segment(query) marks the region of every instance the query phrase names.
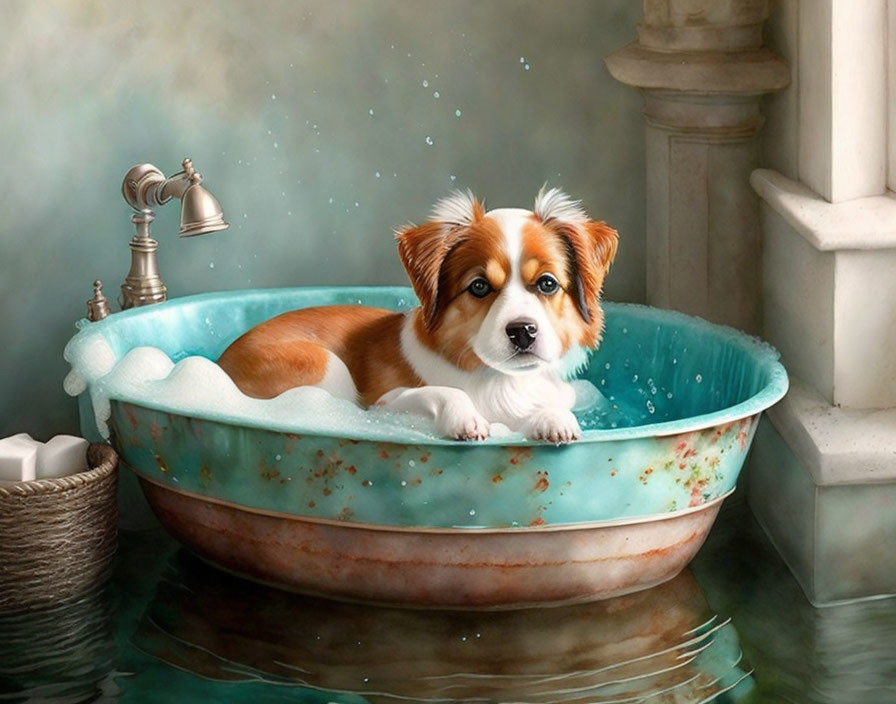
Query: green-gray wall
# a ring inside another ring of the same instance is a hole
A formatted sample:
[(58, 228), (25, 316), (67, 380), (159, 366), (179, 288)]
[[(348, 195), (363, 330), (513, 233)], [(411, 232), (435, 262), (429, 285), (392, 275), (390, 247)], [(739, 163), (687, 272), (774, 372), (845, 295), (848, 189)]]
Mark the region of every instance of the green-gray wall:
[(492, 206), (529, 206), (543, 182), (561, 186), (621, 232), (620, 252), (605, 289), (609, 300), (644, 300), (644, 133), (639, 94), (612, 81), (601, 57), (632, 40), (641, 4), (632, 0), (300, 0), (177, 2), (5, 0), (0, 25), (0, 335), (0, 437), (25, 430), (41, 440), (59, 432), (78, 432), (76, 404), (60, 388), (68, 367), (60, 357), (98, 277), (113, 300), (129, 266), (130, 211), (120, 195), (121, 180), (131, 165), (149, 161), (171, 175), (189, 155), (222, 205), (232, 228), (206, 237), (178, 240), (176, 203), (159, 209), (154, 227), (162, 276), (172, 297), (211, 290), (304, 285), (405, 283), (391, 233), (396, 226), (425, 218), (434, 201), (456, 187), (472, 189)]

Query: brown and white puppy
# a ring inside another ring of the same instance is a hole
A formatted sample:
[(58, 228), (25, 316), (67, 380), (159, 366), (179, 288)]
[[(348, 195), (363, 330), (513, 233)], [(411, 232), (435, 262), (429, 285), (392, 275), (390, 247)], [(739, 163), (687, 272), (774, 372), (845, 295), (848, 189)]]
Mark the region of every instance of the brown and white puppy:
[(429, 222), (397, 232), (398, 251), (422, 305), (407, 313), (350, 305), (325, 306), (288, 312), (260, 324), (235, 341), (217, 361), (246, 395), (268, 399), (296, 386), (314, 385), (337, 396), (392, 410), (419, 413), (433, 418), (441, 434), (462, 440), (488, 437), (490, 423), (499, 422), (529, 438), (559, 443), (578, 439), (581, 430), (571, 410), (576, 396), (566, 380), (586, 359), (586, 351), (599, 345), (604, 319), (599, 303), (604, 278), (616, 253), (618, 233), (603, 223), (590, 220), (578, 204), (557, 189), (541, 190), (533, 210), (501, 209), (489, 211), (470, 193), (456, 192), (436, 204)]

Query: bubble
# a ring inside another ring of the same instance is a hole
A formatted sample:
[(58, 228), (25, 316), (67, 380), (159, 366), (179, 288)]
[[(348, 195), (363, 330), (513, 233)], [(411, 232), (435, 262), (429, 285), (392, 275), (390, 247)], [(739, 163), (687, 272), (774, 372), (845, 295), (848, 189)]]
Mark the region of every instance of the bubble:
[(373, 116), (374, 114), (374, 109), (372, 108), (370, 108), (368, 112), (370, 116)]
[(612, 367), (611, 366), (610, 362), (606, 362), (604, 366), (605, 369), (608, 370)]
[(440, 94), (439, 91), (435, 91), (433, 94), (433, 97), (437, 99), (440, 98)]
[(214, 262), (210, 262), (209, 264), (209, 268), (212, 269), (214, 269)]
[(460, 109), (456, 109), (454, 114), (455, 114), (456, 117), (460, 117), (462, 114), (461, 110)]
[(422, 84), (424, 88), (428, 88), (429, 86), (429, 81), (424, 79), (422, 83)]
[(650, 414), (654, 414), (655, 412), (655, 407), (653, 403), (649, 400), (646, 403), (646, 407), (647, 409)]
[(426, 136), (425, 141), (426, 144), (430, 146), (432, 146), (434, 143), (433, 139), (429, 136)]
[(476, 513), (475, 509), (471, 509), (469, 512), (470, 517), (471, 516), (475, 516), (476, 514)]
[(697, 374), (695, 377), (695, 381), (698, 383), (702, 383), (703, 378), (701, 374)]
[(272, 94), (271, 96), (271, 100), (276, 100), (277, 98), (275, 94)]

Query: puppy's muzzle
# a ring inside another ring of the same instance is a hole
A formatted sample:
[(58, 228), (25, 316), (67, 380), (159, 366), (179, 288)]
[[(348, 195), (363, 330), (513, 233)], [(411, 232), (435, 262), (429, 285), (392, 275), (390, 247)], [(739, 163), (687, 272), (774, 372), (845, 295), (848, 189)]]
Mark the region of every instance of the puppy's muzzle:
[(526, 320), (519, 320), (510, 323), (506, 326), (505, 331), (510, 341), (516, 349), (521, 352), (525, 352), (530, 350), (535, 342), (537, 334), (537, 326), (534, 321)]

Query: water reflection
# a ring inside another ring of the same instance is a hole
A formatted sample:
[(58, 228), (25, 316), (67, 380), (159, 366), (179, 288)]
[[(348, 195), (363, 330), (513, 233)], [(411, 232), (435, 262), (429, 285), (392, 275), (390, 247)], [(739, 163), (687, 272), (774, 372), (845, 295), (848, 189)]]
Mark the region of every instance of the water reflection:
[(733, 617), (744, 649), (755, 670), (756, 689), (749, 701), (758, 704), (776, 704), (783, 702), (802, 704), (893, 704), (896, 700), (896, 599), (870, 600), (824, 608), (813, 607), (742, 501), (735, 495), (723, 508), (710, 536), (692, 566), (710, 602), (716, 609)]
[(56, 702), (64, 704), (97, 700), (100, 696), (111, 695), (116, 689), (111, 677), (117, 655), (113, 618), (114, 610), (110, 590), (102, 589), (74, 602), (26, 612), (0, 614), (0, 702)]
[(651, 694), (656, 702), (738, 701), (753, 686), (732, 624), (713, 615), (696, 581), (688, 570), (671, 582), (651, 590), (613, 600), (569, 607), (508, 612), (433, 612), (371, 607), (296, 596), (224, 575), (181, 551), (173, 557), (140, 621), (133, 643), (142, 651), (166, 663), (217, 681), (261, 681), (292, 684), (365, 697), (368, 702), (388, 702), (400, 699), (446, 702), (636, 702)]

